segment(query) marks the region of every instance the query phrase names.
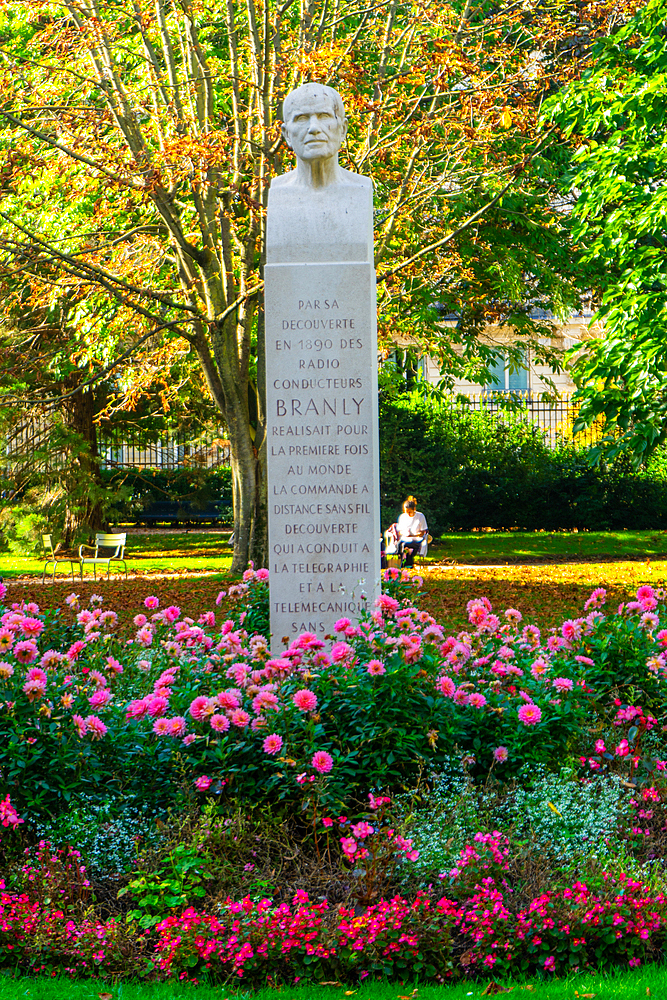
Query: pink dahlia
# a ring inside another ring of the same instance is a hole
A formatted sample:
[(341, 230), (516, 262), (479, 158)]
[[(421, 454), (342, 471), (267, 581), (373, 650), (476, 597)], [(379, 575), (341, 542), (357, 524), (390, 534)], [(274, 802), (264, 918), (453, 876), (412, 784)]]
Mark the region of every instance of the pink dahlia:
[(573, 682), (571, 679), (562, 677), (556, 677), (552, 682), (553, 687), (560, 692), (571, 691), (573, 688)]
[(209, 697), (201, 695), (203, 696), (197, 696), (191, 703), (189, 707), (190, 714), (196, 721), (202, 721), (209, 714), (207, 710), (209, 705)]
[(386, 669), (382, 663), (382, 662), (376, 659), (371, 659), (368, 663), (366, 669), (368, 674), (372, 676), (380, 676), (386, 673)]
[(109, 690), (104, 688), (99, 688), (88, 699), (89, 703), (93, 708), (98, 709), (105, 707), (112, 700), (113, 696)]
[(475, 708), (482, 708), (487, 702), (486, 697), (482, 694), (478, 692), (474, 692), (470, 694), (468, 700), (468, 704)]
[(230, 722), (228, 718), (221, 714), (217, 713), (210, 717), (210, 724), (212, 729), (217, 732), (226, 732), (230, 727)]
[(19, 623), (19, 627), (24, 636), (28, 638), (35, 638), (39, 636), (45, 627), (43, 622), (36, 618), (26, 617)]
[(447, 675), (443, 675), (436, 680), (436, 689), (442, 694), (447, 697), (452, 698), (456, 692), (456, 685), (452, 679)]
[(151, 595), (144, 599), (144, 605), (147, 609), (152, 610), (156, 610), (159, 606), (159, 598), (153, 595)]
[(509, 755), (507, 747), (501, 745), (494, 749), (493, 755), (495, 760), (496, 761), (501, 763), (507, 760)]
[(250, 722), (251, 717), (247, 712), (241, 709), (236, 709), (231, 716), (231, 723), (238, 728), (246, 728)]
[(333, 759), (331, 755), (324, 751), (317, 751), (312, 757), (311, 764), (314, 769), (323, 774), (328, 773), (333, 769)]
[(299, 689), (293, 696), (293, 702), (298, 709), (303, 712), (313, 712), (317, 706), (317, 698), (315, 694), (308, 689)]
[(266, 737), (262, 744), (264, 752), (270, 755), (275, 755), (281, 751), (283, 744), (283, 740), (281, 736), (275, 733)]
[(177, 716), (168, 719), (169, 730), (169, 734), (173, 736), (184, 736), (186, 729), (186, 718)]
[(96, 715), (89, 715), (85, 720), (86, 727), (87, 731), (93, 739), (101, 739), (107, 734), (107, 727)]
[(540, 722), (542, 715), (541, 709), (536, 705), (531, 702), (520, 707), (518, 711), (518, 718), (522, 721), (524, 725), (535, 725)]
[(28, 664), (34, 662), (38, 657), (38, 650), (36, 644), (30, 640), (24, 640), (16, 644), (13, 651), (13, 655), (17, 661), (24, 664)]

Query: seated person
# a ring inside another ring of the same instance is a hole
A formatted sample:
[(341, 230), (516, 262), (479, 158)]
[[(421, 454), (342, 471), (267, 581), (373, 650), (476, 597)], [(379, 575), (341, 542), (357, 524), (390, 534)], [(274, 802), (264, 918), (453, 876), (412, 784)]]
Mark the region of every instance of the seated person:
[(415, 497), (409, 496), (403, 504), (403, 512), (398, 519), (397, 526), (400, 538), (398, 548), (401, 554), (402, 564), (409, 568), (413, 568), (415, 554), (419, 552), (428, 533), (428, 527), (424, 514), (418, 511)]

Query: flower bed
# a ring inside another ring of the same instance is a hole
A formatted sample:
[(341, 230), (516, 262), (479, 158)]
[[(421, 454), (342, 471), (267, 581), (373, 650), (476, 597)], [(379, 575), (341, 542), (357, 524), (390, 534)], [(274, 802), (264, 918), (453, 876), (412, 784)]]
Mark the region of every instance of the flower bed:
[[(134, 871), (110, 872), (113, 919), (81, 914), (93, 901), (70, 838), (37, 847), (35, 875), (29, 861), (2, 898), (4, 959), (28, 969), (51, 963), (73, 971), (118, 970), (136, 953), (141, 969), (185, 976), (198, 969), (265, 982), (267, 976), (419, 975), (437, 979), (509, 968), (557, 972), (569, 967), (643, 961), (648, 949), (662, 947), (666, 905), (661, 890), (612, 865), (602, 877), (600, 864), (565, 877), (559, 860), (543, 892), (527, 898), (526, 878), (511, 873), (508, 854), (517, 849), (492, 827), (474, 834), (441, 818), (442, 850), (419, 860), (420, 818), (439, 779), (456, 760), (471, 790), (479, 779), (506, 797), (526, 773), (555, 774), (569, 761), (573, 785), (593, 803), (603, 790), (608, 826), (594, 836), (612, 847), (620, 833), (638, 865), (662, 859), (667, 828), (667, 750), (663, 735), (667, 664), (664, 592), (644, 586), (633, 601), (605, 615), (605, 592), (594, 591), (578, 619), (569, 619), (544, 636), (511, 607), (499, 617), (485, 598), (468, 602), (470, 629), (453, 636), (418, 606), (421, 578), (389, 570), (382, 595), (356, 622), (340, 619), (330, 642), (308, 632), (295, 637), (278, 656), (270, 651), (266, 633), (267, 572), (250, 570), (224, 597), (237, 603), (231, 616), (205, 610), (195, 622), (150, 594), (130, 640), (119, 636), (116, 615), (95, 594), (84, 609), (73, 594), (67, 622), (31, 603), (0, 610), (0, 821), (8, 832), (2, 847), (34, 839), (38, 825), (73, 813), (83, 798), (100, 810), (111, 798), (166, 815), (169, 807), (191, 817), (190, 841), (160, 848), (147, 814), (132, 813), (148, 850)], [(236, 903), (222, 892), (235, 822), (251, 807), (277, 811), (274, 831), (290, 816), (304, 851), (331, 874), (334, 902), (273, 886), (258, 870), (250, 833), (235, 855), (252, 892)], [(537, 851), (563, 859), (544, 822), (533, 835)], [(587, 857), (585, 836), (575, 850)]]
[(608, 966), (622, 962), (636, 967), (663, 945), (667, 920), (667, 900), (634, 880), (603, 875), (595, 888), (576, 881), (570, 887), (541, 894), (518, 912), (512, 910), (512, 896), (487, 877), (460, 901), (419, 891), (412, 901), (397, 895), (358, 912), (342, 906), (332, 910), (325, 901), (316, 904), (304, 893), (297, 893), (292, 902), (274, 905), (270, 899), (227, 901), (215, 915), (190, 908), (157, 924), (157, 937), (129, 934), (122, 920), (73, 919), (64, 910), (32, 902), (27, 894), (0, 893), (0, 959), (28, 972), (59, 967), (72, 974), (148, 973), (189, 978), (204, 973), (217, 980), (233, 977), (257, 986), (275, 978), (290, 980), (307, 977), (317, 980), (334, 977), (347, 981), (372, 975), (445, 981), (461, 974), (484, 975), (493, 970), (558, 973)]

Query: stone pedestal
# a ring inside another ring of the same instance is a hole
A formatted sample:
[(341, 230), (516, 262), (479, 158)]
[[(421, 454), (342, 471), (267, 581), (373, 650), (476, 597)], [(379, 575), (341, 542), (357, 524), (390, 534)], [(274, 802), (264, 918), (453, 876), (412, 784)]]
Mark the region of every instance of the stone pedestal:
[(313, 192), (272, 185), (269, 198), (265, 284), (271, 627), (274, 651), (281, 649), (283, 636), (292, 639), (302, 631), (314, 631), (320, 638), (332, 633), (335, 620), (358, 615), (361, 593), (371, 602), (379, 591), (380, 553), (376, 307), (375, 278), (372, 254), (372, 188), (365, 177), (355, 183)]

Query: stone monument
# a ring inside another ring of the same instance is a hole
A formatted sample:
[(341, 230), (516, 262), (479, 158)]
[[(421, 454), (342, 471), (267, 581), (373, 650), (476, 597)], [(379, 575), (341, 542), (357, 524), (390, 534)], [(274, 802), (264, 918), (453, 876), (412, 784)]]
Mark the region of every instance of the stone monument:
[(281, 649), (283, 637), (293, 638), (301, 631), (314, 631), (320, 638), (332, 633), (335, 620), (358, 614), (362, 592), (371, 602), (380, 590), (376, 298), (373, 252), (373, 196), (371, 180), (342, 168), (337, 157), (348, 127), (340, 94), (324, 85), (307, 84), (287, 95), (283, 108), (283, 136), (296, 155), (296, 169), (272, 180), (268, 202), (265, 285), (271, 631), (274, 650)]

